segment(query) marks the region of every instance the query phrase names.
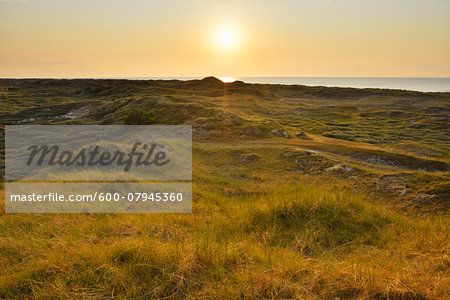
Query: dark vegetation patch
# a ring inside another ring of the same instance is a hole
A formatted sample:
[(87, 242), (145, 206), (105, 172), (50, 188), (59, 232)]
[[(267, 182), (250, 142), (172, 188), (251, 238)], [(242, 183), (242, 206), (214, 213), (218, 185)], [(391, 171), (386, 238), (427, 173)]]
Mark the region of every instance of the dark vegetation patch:
[(124, 124), (127, 125), (149, 125), (157, 123), (158, 119), (156, 115), (156, 112), (152, 111), (134, 110), (132, 110), (126, 114), (124, 118)]

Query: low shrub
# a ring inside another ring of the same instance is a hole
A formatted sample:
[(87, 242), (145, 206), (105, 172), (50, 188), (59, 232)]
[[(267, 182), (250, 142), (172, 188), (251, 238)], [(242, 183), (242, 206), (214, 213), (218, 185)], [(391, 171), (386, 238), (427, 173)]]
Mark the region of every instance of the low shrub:
[(149, 125), (157, 123), (158, 119), (155, 111), (131, 110), (128, 114), (125, 115), (124, 119), (124, 123), (127, 125)]

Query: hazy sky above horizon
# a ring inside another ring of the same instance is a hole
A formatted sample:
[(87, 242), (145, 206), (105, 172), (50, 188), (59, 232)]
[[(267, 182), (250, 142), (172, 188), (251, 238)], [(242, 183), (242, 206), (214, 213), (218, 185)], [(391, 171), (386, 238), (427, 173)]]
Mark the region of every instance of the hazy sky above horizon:
[(240, 0), (69, 0), (0, 0), (0, 77), (192, 77), (212, 75), (220, 77), (344, 76), (355, 77), (450, 77), (450, 0)]

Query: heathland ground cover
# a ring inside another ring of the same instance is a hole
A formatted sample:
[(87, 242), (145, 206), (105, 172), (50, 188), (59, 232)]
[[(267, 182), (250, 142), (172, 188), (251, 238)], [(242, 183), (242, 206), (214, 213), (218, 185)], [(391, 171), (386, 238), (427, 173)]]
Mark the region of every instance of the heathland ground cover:
[[(0, 80), (0, 123), (6, 124), (185, 124), (193, 127), (193, 214), (0, 214), (0, 298), (312, 298), (447, 299), (450, 293), (449, 161), (449, 130), (450, 94), (370, 89), (356, 89), (234, 83), (225, 84), (214, 78), (193, 81), (69, 80)], [(4, 150), (2, 137), (1, 158), (3, 163)]]

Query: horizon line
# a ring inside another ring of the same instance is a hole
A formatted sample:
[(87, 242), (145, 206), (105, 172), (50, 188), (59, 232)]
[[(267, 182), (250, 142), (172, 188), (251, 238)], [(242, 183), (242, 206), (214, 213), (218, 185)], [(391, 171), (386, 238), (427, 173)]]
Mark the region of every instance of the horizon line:
[(244, 78), (355, 78), (388, 79), (450, 79), (450, 76), (446, 77), (397, 77), (389, 76), (385, 77), (381, 76), (235, 76), (237, 77), (229, 76), (220, 76), (208, 75), (206, 76), (140, 76), (98, 77), (97, 76), (93, 77), (1, 77), (0, 75), (0, 80), (17, 79), (69, 79), (67, 80), (76, 79), (122, 79), (126, 80), (141, 79), (146, 79), (150, 80), (155, 79), (196, 79), (200, 78), (201, 79), (209, 77), (214, 77), (219, 79), (224, 77), (229, 78), (237, 79)]

